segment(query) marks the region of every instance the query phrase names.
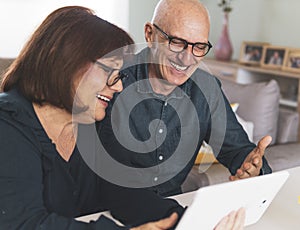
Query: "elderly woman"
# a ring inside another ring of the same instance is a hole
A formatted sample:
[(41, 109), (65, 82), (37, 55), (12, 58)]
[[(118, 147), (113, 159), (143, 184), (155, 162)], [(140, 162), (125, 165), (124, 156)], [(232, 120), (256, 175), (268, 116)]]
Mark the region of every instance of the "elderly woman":
[[(5, 75), (1, 87), (4, 92), (0, 94), (0, 223), (1, 229), (101, 229), (105, 230), (116, 229), (127, 229), (131, 227), (122, 227), (102, 216), (97, 221), (86, 223), (75, 220), (75, 217), (109, 209), (122, 218), (124, 222), (132, 224), (131, 229), (140, 230), (155, 229), (159, 230), (171, 228), (185, 209), (172, 199), (162, 199), (152, 192), (142, 189), (131, 189), (115, 185), (103, 179), (87, 166), (77, 146), (78, 130), (81, 125), (92, 124), (103, 119), (105, 115), (105, 110), (113, 94), (122, 90), (122, 76), (119, 71), (123, 64), (122, 47), (133, 44), (133, 41), (126, 32), (94, 15), (90, 9), (74, 6), (60, 8), (49, 15), (37, 29)], [(228, 221), (237, 217), (232, 214), (221, 223), (226, 226)]]
[[(131, 45), (133, 41), (128, 34), (119, 28), (96, 16), (87, 8), (74, 6), (61, 8), (51, 13), (37, 29), (9, 69), (4, 78), (1, 87), (4, 92), (0, 97), (0, 207), (0, 229), (7, 229), (124, 229), (111, 221), (103, 217), (92, 223), (83, 223), (75, 220), (74, 217), (112, 208), (118, 209), (118, 204), (123, 205), (126, 200), (139, 210), (138, 204), (132, 204), (133, 200), (125, 198), (138, 195), (143, 200), (143, 190), (131, 190), (111, 185), (95, 174), (84, 162), (76, 145), (78, 125), (82, 123), (93, 123), (102, 119), (105, 115), (105, 110), (114, 93), (122, 90), (122, 84), (120, 80), (123, 76), (118, 73), (123, 64), (123, 60), (120, 52), (111, 52), (124, 46)], [(164, 229), (172, 226), (176, 221), (176, 213), (169, 218), (144, 225), (136, 229)], [(176, 202), (160, 203), (160, 198), (155, 198), (160, 205), (166, 205), (163, 213), (159, 212), (160, 217), (167, 217), (174, 210), (184, 210)], [(141, 217), (135, 216), (140, 223), (145, 222)], [(124, 197), (124, 202), (119, 201), (117, 197)]]

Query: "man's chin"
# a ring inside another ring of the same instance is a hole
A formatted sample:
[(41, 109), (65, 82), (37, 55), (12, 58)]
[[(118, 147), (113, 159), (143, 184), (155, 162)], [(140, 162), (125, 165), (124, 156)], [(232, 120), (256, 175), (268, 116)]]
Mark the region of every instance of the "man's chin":
[(184, 80), (175, 80), (173, 83), (173, 85), (178, 86), (180, 86), (184, 84), (188, 79), (188, 78)]
[(191, 74), (187, 72), (189, 71), (178, 71), (173, 69), (169, 71), (169, 77), (167, 77), (168, 81), (173, 83), (174, 84), (178, 86), (183, 84), (184, 83), (189, 79), (190, 75)]
[(170, 76), (166, 78), (169, 84), (177, 86), (179, 86), (185, 83), (189, 78), (189, 76), (188, 75), (184, 73), (179, 73), (181, 74), (170, 74)]

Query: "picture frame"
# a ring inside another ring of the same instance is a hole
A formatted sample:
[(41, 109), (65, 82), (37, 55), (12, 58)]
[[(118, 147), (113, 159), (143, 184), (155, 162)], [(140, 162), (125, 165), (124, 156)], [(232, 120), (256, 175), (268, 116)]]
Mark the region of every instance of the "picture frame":
[(239, 63), (251, 65), (260, 65), (263, 53), (264, 46), (269, 45), (269, 43), (263, 42), (258, 42), (244, 41), (241, 46), (240, 52)]
[(282, 69), (286, 71), (296, 72), (300, 73), (300, 49), (292, 49), (292, 48), (287, 50), (287, 53), (284, 60), (284, 64)]
[(262, 58), (260, 63), (262, 67), (268, 68), (281, 69), (283, 66), (286, 54), (288, 49), (286, 47), (278, 46), (266, 45), (268, 46), (264, 46)]

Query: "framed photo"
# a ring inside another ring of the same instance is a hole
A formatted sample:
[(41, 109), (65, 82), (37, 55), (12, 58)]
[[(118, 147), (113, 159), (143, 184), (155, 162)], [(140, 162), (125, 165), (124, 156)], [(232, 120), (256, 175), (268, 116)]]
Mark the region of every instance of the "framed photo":
[(299, 72), (300, 74), (300, 49), (288, 49), (285, 58), (283, 68), (283, 70), (295, 72)]
[(287, 51), (287, 47), (273, 46), (268, 45), (270, 46), (264, 46), (263, 53), (262, 57), (261, 64), (262, 67), (271, 68), (282, 68), (283, 66), (284, 61)]
[(262, 57), (263, 51), (264, 46), (269, 45), (269, 43), (259, 42), (243, 42), (241, 47), (239, 61), (241, 63), (253, 65), (259, 65), (261, 61)]

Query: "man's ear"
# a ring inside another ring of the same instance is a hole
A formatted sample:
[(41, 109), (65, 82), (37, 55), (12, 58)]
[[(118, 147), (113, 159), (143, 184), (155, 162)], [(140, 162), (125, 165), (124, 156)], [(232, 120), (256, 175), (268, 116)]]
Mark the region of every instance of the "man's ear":
[(152, 46), (152, 43), (154, 39), (153, 30), (153, 25), (149, 22), (147, 22), (144, 27), (144, 31), (145, 39), (147, 43), (149, 48), (153, 47)]

